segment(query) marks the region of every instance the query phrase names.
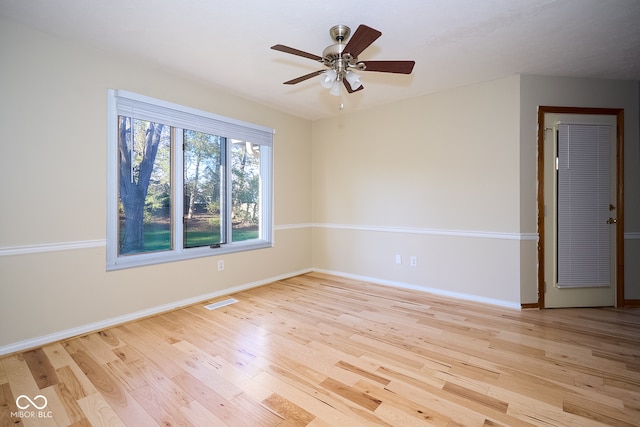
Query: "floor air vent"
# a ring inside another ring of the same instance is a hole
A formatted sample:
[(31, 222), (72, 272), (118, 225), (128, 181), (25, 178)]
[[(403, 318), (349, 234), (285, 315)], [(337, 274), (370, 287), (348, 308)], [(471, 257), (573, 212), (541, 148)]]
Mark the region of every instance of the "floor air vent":
[(214, 303), (206, 305), (205, 308), (209, 310), (214, 310), (237, 302), (239, 301), (233, 298), (229, 298), (229, 299), (224, 300)]

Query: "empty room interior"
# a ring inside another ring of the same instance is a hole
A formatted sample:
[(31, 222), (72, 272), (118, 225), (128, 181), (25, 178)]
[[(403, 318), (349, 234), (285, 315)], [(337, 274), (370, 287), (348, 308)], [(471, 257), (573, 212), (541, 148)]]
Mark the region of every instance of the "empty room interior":
[(189, 426), (635, 426), (640, 420), (640, 22), (639, 0), (501, 0), (302, 2), (291, 0), (222, 2), (218, 0), (150, 1), (0, 0), (0, 426)]

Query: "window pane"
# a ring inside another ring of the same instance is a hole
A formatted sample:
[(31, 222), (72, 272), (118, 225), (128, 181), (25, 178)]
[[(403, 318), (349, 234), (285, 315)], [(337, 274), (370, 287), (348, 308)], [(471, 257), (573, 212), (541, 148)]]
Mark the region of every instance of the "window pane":
[(224, 138), (200, 132), (184, 130), (184, 214), (183, 218), (184, 248), (214, 245), (224, 242), (223, 224), (221, 220), (223, 187), (221, 178)]
[[(273, 201), (272, 140), (273, 130), (121, 90), (108, 90), (108, 153), (107, 270), (139, 266), (272, 247), (272, 205)], [(207, 246), (215, 246), (216, 250), (209, 250)]]
[(232, 140), (231, 148), (232, 196), (232, 241), (240, 241), (259, 238), (260, 199), (260, 145), (242, 141)]
[(120, 255), (168, 250), (172, 250), (171, 223), (171, 143), (170, 127), (161, 124), (119, 116), (118, 121), (119, 165), (119, 243), (118, 247)]

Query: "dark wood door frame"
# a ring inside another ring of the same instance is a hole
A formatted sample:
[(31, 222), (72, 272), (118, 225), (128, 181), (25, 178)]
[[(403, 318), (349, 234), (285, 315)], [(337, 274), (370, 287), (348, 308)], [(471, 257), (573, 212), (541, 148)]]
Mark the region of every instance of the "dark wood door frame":
[(545, 244), (544, 233), (545, 229), (544, 210), (544, 137), (545, 131), (544, 116), (548, 113), (558, 114), (607, 115), (616, 117), (616, 207), (617, 214), (616, 237), (616, 307), (622, 307), (629, 305), (636, 305), (630, 300), (626, 300), (624, 296), (624, 110), (615, 108), (590, 108), (570, 107), (538, 106), (537, 175), (538, 182), (537, 205), (538, 213), (537, 217), (538, 239), (538, 307), (542, 309), (545, 305), (545, 286), (544, 275), (545, 267), (544, 258)]

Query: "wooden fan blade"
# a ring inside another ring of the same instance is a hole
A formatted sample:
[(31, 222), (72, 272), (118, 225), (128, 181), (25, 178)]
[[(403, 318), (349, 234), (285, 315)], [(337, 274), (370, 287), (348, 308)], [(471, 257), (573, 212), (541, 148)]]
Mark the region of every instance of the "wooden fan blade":
[(390, 73), (411, 74), (416, 61), (363, 61), (365, 67), (364, 71), (386, 72)]
[(381, 32), (365, 25), (360, 25), (349, 40), (343, 51), (345, 53), (350, 53), (354, 57), (356, 57), (382, 35)]
[(348, 93), (351, 93), (359, 91), (364, 89), (364, 86), (361, 85), (359, 88), (354, 90), (351, 86), (349, 82), (345, 79), (342, 79), (343, 83)]
[(319, 75), (320, 74), (326, 71), (327, 70), (319, 70), (299, 77), (285, 82), (283, 84), (291, 85), (296, 84), (301, 82)]
[(317, 61), (322, 62), (322, 57), (293, 48), (279, 44), (278, 44), (271, 47), (271, 49), (303, 57)]

